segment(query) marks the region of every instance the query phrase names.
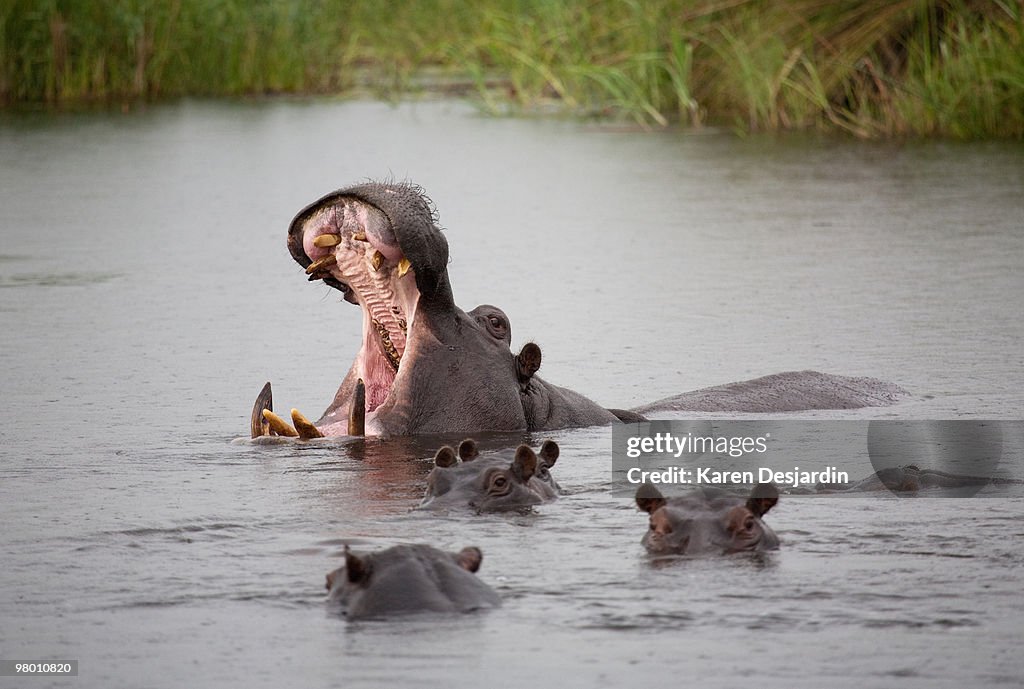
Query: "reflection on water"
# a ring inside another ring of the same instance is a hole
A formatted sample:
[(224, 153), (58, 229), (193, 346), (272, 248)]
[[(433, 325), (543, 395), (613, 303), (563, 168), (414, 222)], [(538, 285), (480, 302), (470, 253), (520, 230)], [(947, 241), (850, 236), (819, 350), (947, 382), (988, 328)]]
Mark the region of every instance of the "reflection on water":
[[(555, 472), (567, 495), (526, 515), (435, 515), (415, 511), (435, 449), (460, 437), (265, 443), (243, 440), (254, 395), (268, 378), (283, 409), (296, 406), (313, 418), (328, 404), (359, 345), (359, 313), (328, 290), (307, 283), (284, 249), (291, 214), (318, 195), (363, 177), (407, 177), (423, 185), (438, 205), (452, 250), (451, 278), (459, 304), (494, 303), (510, 314), (515, 343), (537, 340), (545, 350), (542, 376), (621, 408), (685, 390), (788, 369), (812, 368), (897, 381), (914, 395), (896, 408), (810, 415), (816, 418), (1017, 418), (1024, 407), (1021, 300), (1024, 289), (1024, 148), (1017, 144), (866, 144), (847, 141), (604, 131), (568, 122), (480, 118), (458, 104), (383, 105), (297, 101), (256, 104), (183, 103), (134, 114), (37, 115), (0, 121), (0, 287), (0, 361), (7, 418), (0, 430), (0, 519), (4, 524), (0, 643), (5, 658), (78, 658), (81, 686), (177, 686), (478, 685), (480, 672), (506, 667), (509, 684), (592, 686), (692, 676), (710, 685), (817, 686), (951, 686), (1019, 683), (1021, 494), (1013, 491), (991, 499), (903, 500), (886, 496), (784, 498), (768, 519), (784, 545), (763, 560), (740, 557), (649, 560), (639, 545), (647, 517), (609, 491), (611, 433), (603, 428), (552, 432), (562, 451)], [(500, 592), (506, 605), (485, 615), (349, 625), (324, 605), (323, 580), (348, 542), (370, 550), (408, 541), (484, 550), (481, 577)], [(484, 450), (542, 442), (544, 435), (508, 434), (478, 438)]]

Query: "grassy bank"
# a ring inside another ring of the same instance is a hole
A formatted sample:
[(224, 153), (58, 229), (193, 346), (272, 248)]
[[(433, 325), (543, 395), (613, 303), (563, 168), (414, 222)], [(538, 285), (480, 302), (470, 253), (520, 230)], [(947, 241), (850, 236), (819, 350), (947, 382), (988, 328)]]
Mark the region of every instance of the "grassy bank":
[(576, 113), (628, 118), (650, 124), (732, 124), (744, 130), (840, 129), (862, 137), (936, 135), (963, 138), (1024, 137), (1024, 0), (505, 0), (392, 2), (353, 0), (107, 0), (8, 0), (0, 10), (0, 98), (5, 103), (107, 101), (187, 95), (228, 95), (262, 93), (344, 93), (363, 88), (390, 98), (422, 88), (424, 72), (431, 75), (430, 83), (469, 86), (484, 107), (498, 111), (560, 108)]

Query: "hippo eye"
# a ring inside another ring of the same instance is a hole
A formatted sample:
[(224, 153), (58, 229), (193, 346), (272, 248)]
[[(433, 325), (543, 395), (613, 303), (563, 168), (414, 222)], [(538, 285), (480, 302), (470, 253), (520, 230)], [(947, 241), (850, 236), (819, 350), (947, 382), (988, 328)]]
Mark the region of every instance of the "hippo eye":
[(537, 474), (540, 478), (545, 479), (548, 477), (549, 473), (547, 467), (542, 466), (538, 469)]
[(504, 316), (493, 312), (488, 313), (482, 313), (474, 315), (475, 320), (483, 326), (490, 335), (496, 339), (507, 341), (510, 332), (509, 325)]
[(743, 526), (744, 530), (750, 531), (754, 529), (756, 524), (755, 520), (753, 516), (748, 516), (745, 520)]
[(507, 493), (510, 486), (509, 480), (505, 475), (498, 473), (491, 478), (489, 484), (489, 492), (497, 494), (502, 494)]

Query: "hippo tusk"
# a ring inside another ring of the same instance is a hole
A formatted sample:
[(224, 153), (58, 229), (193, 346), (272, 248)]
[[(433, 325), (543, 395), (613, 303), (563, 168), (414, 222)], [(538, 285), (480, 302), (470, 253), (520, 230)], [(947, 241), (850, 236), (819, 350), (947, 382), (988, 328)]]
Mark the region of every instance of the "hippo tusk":
[(271, 430), (280, 436), (295, 437), (299, 435), (286, 421), (267, 408), (262, 411), (263, 418), (268, 422)]
[(408, 272), (411, 267), (411, 263), (408, 258), (402, 257), (398, 263), (398, 276), (402, 277)]
[(272, 410), (272, 394), (271, 383), (268, 381), (261, 390), (255, 401), (251, 417), (251, 438), (255, 438), (270, 435), (270, 426), (263, 416), (263, 410)]
[(357, 381), (350, 408), (348, 430), (348, 435), (353, 436), (365, 436), (365, 415), (366, 411), (365, 394), (365, 385), (361, 377)]
[(374, 250), (371, 255), (370, 258), (372, 268), (375, 272), (379, 271), (384, 259), (383, 255), (379, 251)]
[(293, 424), (298, 433), (298, 436), (303, 439), (321, 438), (324, 437), (322, 433), (318, 428), (296, 409), (291, 409), (291, 416)]

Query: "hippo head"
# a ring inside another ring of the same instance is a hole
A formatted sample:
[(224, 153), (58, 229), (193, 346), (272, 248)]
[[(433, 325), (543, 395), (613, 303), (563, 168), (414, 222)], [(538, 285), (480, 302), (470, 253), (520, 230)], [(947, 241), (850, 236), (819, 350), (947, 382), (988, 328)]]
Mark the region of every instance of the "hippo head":
[[(517, 357), (510, 351), (511, 329), (507, 316), (497, 306), (481, 305), (467, 313), (455, 305), (447, 271), (449, 248), (431, 204), (419, 188), (411, 184), (371, 182), (330, 193), (300, 211), (289, 226), (288, 249), (310, 278), (342, 292), (344, 299), (362, 310), (362, 345), (329, 407), (314, 427), (302, 418), (309, 431), (298, 430), (302, 437), (346, 435), (352, 421), (352, 434), (391, 435), (480, 431), (532, 430), (591, 425), (613, 421), (616, 416), (578, 393), (551, 385), (535, 374), (540, 365), (540, 348), (530, 342)], [(261, 433), (262, 411), (269, 408), (269, 387), (264, 400), (258, 399), (254, 415), (253, 437)], [(333, 353), (318, 352), (321, 362)]]
[(510, 350), (511, 334), (508, 318), (499, 308), (484, 305), (466, 313), (455, 305), (447, 273), (448, 246), (431, 205), (418, 187), (400, 183), (367, 183), (330, 193), (300, 211), (289, 226), (288, 249), (312, 280), (319, 280), (343, 293), (345, 300), (360, 307), (362, 314), (362, 344), (332, 403), (316, 424), (325, 435), (344, 435), (359, 380), (365, 384), (365, 424), (367, 434), (401, 434), (489, 429), (512, 430), (526, 427), (515, 359)]
[(460, 444), (457, 457), (454, 448), (444, 446), (438, 450), (434, 459), (434, 467), (428, 476), (426, 493), (421, 507), (435, 509), (469, 508), (479, 512), (489, 512), (526, 509), (558, 495), (559, 487), (549, 471), (556, 461), (559, 452), (557, 444), (549, 440), (543, 443), (539, 457), (528, 445), (519, 445), (510, 461), (506, 451), (482, 458), (474, 440), (467, 439)]
[(779, 538), (761, 519), (778, 501), (779, 491), (771, 484), (757, 484), (746, 500), (721, 492), (705, 489), (678, 498), (666, 499), (653, 485), (645, 484), (638, 488), (636, 499), (638, 507), (649, 514), (649, 529), (641, 541), (649, 552), (656, 555), (712, 553), (732, 553), (744, 551), (761, 551), (778, 549)]
[(500, 600), (493, 590), (474, 576), (481, 564), (482, 554), (477, 547), (467, 547), (456, 553), (445, 552), (427, 545), (398, 545), (380, 552), (359, 556), (345, 548), (345, 565), (326, 575), (326, 586), (331, 600), (341, 605), (346, 615), (351, 618), (380, 617), (388, 615), (418, 612), (462, 612), (500, 605)]

